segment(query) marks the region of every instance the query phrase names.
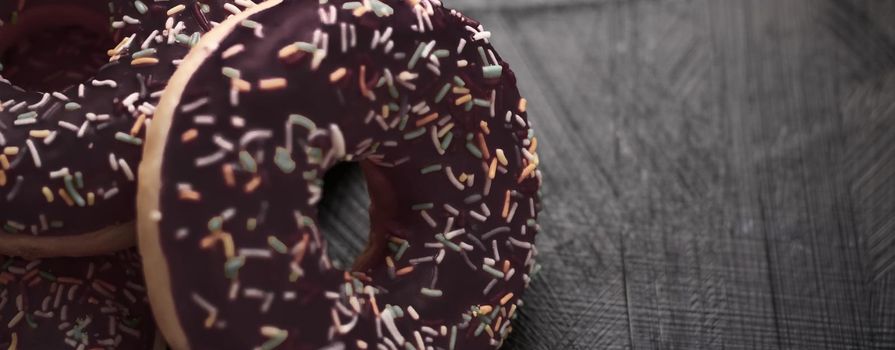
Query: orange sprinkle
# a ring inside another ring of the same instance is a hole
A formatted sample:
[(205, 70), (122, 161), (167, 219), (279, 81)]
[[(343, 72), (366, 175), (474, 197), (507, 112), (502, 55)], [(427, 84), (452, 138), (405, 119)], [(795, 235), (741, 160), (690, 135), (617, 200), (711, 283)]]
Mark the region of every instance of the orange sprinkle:
[(182, 134), (181, 139), (183, 143), (186, 143), (191, 141), (195, 139), (198, 135), (198, 131), (195, 129), (189, 129)]
[(502, 297), (500, 301), (501, 306), (502, 305), (504, 305), (507, 303), (513, 298), (514, 294), (511, 292)]
[(414, 266), (412, 265), (397, 270), (396, 275), (398, 276), (402, 276), (411, 272), (414, 270)]
[(492, 158), (488, 173), (488, 177), (493, 180), (496, 176), (497, 164), (497, 158)]
[(288, 63), (293, 63), (301, 57), (300, 52), (301, 52), (297, 46), (293, 44), (290, 44), (285, 46), (278, 51), (278, 58), (287, 62)]
[(141, 58), (134, 59), (131, 61), (131, 65), (137, 67), (154, 65), (158, 63), (160, 61), (156, 58), (152, 57), (139, 57)]
[(7, 177), (5, 172), (6, 171), (0, 170), (0, 187), (5, 186), (7, 182)]
[(63, 188), (58, 189), (58, 194), (69, 207), (74, 206), (75, 203), (72, 199)]
[(503, 267), (503, 272), (506, 273), (508, 272), (510, 268), (510, 264), (509, 260), (504, 260)]
[(340, 67), (331, 73), (329, 77), (330, 82), (333, 83), (337, 82), (346, 76), (347, 72), (347, 71), (344, 67)]
[(480, 149), (482, 153), (484, 159), (488, 159), (491, 158), (490, 151), (489, 153), (488, 147), (483, 134), (481, 133), (476, 133), (479, 143)]
[(3, 152), (5, 155), (12, 156), (17, 155), (19, 151), (19, 149), (18, 147), (10, 146), (9, 147), (5, 147)]
[(45, 130), (33, 130), (29, 131), (29, 136), (36, 138), (45, 138), (49, 136), (51, 131), (43, 129)]
[(191, 189), (181, 189), (179, 193), (179, 198), (182, 200), (193, 201), (197, 201), (201, 200), (201, 194)]
[(532, 174), (536, 167), (536, 166), (537, 165), (532, 163), (525, 167), (525, 168), (520, 175), (519, 179), (518, 177), (518, 182), (520, 183), (526, 178)]
[(492, 310), (493, 312), (493, 307), (490, 305), (480, 305), (479, 308), (478, 314), (482, 315), (486, 315), (491, 313)]
[(518, 107), (520, 113), (525, 113), (527, 109), (527, 99), (523, 98), (521, 98), (519, 102)]
[(141, 113), (138, 117), (130, 131), (130, 135), (132, 136), (136, 136), (142, 128), (144, 124), (146, 119), (146, 115)]
[(362, 95), (369, 98), (370, 96), (370, 92), (367, 87), (365, 79), (366, 73), (366, 69), (365, 65), (361, 65), (360, 67), (359, 82), (359, 87), (361, 91)]
[(472, 100), (472, 95), (468, 94), (459, 98), (455, 101), (455, 105), (460, 106), (458, 105), (462, 105)]
[(507, 217), (509, 213), (510, 201), (510, 197), (511, 193), (508, 189), (505, 194), (504, 206), (503, 207), (502, 214), (502, 218), (507, 218)]
[(10, 165), (8, 159), (5, 154), (0, 154), (0, 167), (5, 170), (9, 169)]
[(15, 281), (15, 276), (10, 273), (6, 272), (0, 272), (0, 284), (7, 284), (10, 282)]
[(481, 122), (480, 120), (480, 127), (486, 135), (488, 135), (490, 134), (490, 130), (486, 121), (482, 120)]
[(260, 186), (261, 182), (261, 177), (257, 176), (256, 176), (245, 185), (244, 190), (247, 193), (251, 193), (253, 192)]
[(421, 119), (416, 121), (416, 127), (420, 127), (429, 123), (435, 120), (439, 117), (439, 114), (436, 112), (433, 113)]
[(60, 283), (81, 285), (83, 284), (83, 280), (75, 278), (67, 277), (57, 277), (56, 281)]
[(285, 78), (271, 78), (269, 79), (263, 79), (259, 81), (259, 88), (262, 90), (279, 90), (287, 87), (287, 82)]
[(22, 278), (22, 279), (27, 281), (30, 280), (36, 276), (38, 276), (37, 275), (39, 271), (38, 269), (34, 269), (25, 274)]
[(239, 78), (235, 78), (231, 80), (231, 86), (237, 90), (241, 92), (247, 92), (251, 91), (251, 84), (247, 81)]
[(235, 177), (234, 173), (233, 166), (229, 164), (225, 164), (224, 166), (223, 164), (222, 171), (224, 176), (225, 182), (229, 187), (235, 187), (236, 183), (235, 182)]
[(538, 145), (538, 141), (536, 137), (534, 137), (531, 139), (531, 143), (528, 150), (529, 150), (529, 152), (533, 154), (536, 153)]
[(496, 321), (494, 325), (494, 329), (499, 329), (500, 327), (501, 321), (502, 323), (503, 317), (501, 316), (499, 316)]

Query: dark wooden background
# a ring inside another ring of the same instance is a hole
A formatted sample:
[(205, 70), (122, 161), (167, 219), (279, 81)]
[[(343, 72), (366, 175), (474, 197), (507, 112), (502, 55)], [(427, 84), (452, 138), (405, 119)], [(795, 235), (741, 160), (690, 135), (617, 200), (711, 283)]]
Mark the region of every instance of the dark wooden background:
[[(519, 76), (540, 141), (546, 179), (543, 230), (538, 242), (543, 270), (526, 296), (526, 303), (508, 349), (895, 349), (895, 20), (895, 2), (844, 0), (443, 0), (480, 21), (495, 34), (494, 42)], [(336, 255), (346, 262), (365, 245), (367, 200), (359, 170), (346, 166), (329, 174), (323, 211), (327, 230)]]

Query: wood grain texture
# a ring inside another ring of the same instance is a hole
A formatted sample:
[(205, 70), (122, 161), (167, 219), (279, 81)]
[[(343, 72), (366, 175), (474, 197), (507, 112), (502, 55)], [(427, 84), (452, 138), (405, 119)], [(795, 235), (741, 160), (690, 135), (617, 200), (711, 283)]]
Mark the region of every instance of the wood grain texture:
[[(895, 349), (895, 5), (888, 1), (828, 0), (684, 0), (445, 0), (494, 31), (494, 43), (518, 75), (541, 146), (545, 167), (545, 207), (538, 245), (544, 270), (532, 285), (508, 349)], [(324, 227), (339, 259), (347, 263), (364, 245), (367, 227), (365, 190), (359, 169), (346, 166), (330, 174), (322, 209)]]

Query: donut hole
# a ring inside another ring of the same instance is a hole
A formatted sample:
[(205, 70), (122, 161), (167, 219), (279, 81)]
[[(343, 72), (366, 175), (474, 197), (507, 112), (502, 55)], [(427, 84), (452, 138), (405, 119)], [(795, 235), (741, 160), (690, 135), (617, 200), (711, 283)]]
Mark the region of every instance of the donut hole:
[(96, 75), (100, 68), (109, 61), (106, 51), (116, 45), (113, 34), (108, 27), (108, 13), (104, 13), (98, 9), (71, 5), (57, 5), (26, 9), (19, 14), (14, 22), (0, 26), (0, 62), (3, 66), (2, 76), (14, 84), (24, 89), (44, 92), (59, 91), (84, 81)]
[(368, 212), (371, 202), (363, 172), (358, 163), (340, 163), (331, 168), (324, 176), (323, 196), (318, 206), (319, 211), (318, 216), (322, 231), (328, 242), (328, 249), (329, 255), (336, 267), (346, 269), (355, 266), (363, 252), (367, 249), (370, 226), (370, 220)]

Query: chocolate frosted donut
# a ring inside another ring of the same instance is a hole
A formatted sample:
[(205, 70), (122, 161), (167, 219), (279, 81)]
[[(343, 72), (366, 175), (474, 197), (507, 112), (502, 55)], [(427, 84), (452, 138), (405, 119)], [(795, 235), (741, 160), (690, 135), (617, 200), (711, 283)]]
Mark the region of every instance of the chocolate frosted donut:
[[(511, 322), (522, 304), (520, 296), (537, 269), (535, 245), (541, 179), (537, 149), (513, 73), (489, 43), (490, 34), (478, 23), (434, 1), (273, 1), (251, 8), (207, 33), (183, 62), (161, 100), (144, 154), (138, 198), (138, 231), (153, 309), (164, 334), (175, 349), (488, 349), (500, 346), (512, 329)], [(361, 162), (372, 199), (370, 245), (349, 272), (334, 267), (327, 254), (326, 238), (318, 229), (317, 207), (324, 173), (337, 162)]]
[(133, 227), (136, 172), (145, 131), (151, 120), (158, 97), (177, 64), (204, 31), (213, 26), (212, 19), (221, 19), (230, 14), (224, 7), (238, 13), (240, 7), (217, 0), (201, 3), (194, 0), (153, 1), (149, 0), (78, 1), (70, 0), (21, 0), (0, 2), (0, 48), (3, 64), (0, 82), (0, 254), (38, 257), (63, 255), (80, 256), (110, 252), (134, 245)]
[(133, 249), (112, 255), (86, 258), (59, 258), (29, 261), (18, 258), (0, 256), (0, 348), (9, 350), (50, 349), (113, 349), (132, 350), (161, 348), (161, 340), (157, 337), (143, 285), (138, 254)]

